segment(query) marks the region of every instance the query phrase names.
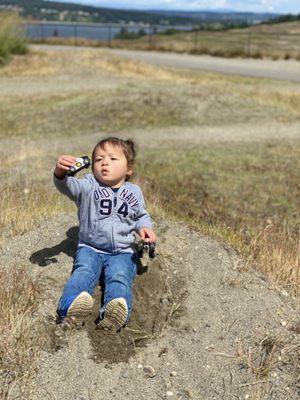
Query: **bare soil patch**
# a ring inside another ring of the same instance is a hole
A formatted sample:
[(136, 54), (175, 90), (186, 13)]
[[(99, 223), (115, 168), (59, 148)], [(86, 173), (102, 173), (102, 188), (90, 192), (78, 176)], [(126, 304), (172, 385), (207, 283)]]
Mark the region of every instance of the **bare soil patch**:
[[(45, 223), (38, 228), (12, 240), (1, 255), (0, 264), (9, 267), (9, 260), (26, 263), (29, 270), (41, 280), (43, 289), (39, 311), (41, 321), (34, 334), (44, 336), (45, 342), (40, 354), (36, 377), (31, 385), (13, 388), (10, 399), (16, 399), (22, 394), (33, 400), (60, 398), (70, 399), (124, 399), (124, 392), (129, 400), (144, 398), (156, 400), (168, 397), (167, 392), (172, 392), (175, 399), (189, 399), (243, 398), (248, 394), (252, 398), (271, 399), (270, 392), (278, 400), (298, 399), (297, 373), (298, 369), (296, 350), (299, 345), (299, 314), (295, 302), (284, 293), (272, 289), (263, 277), (252, 271), (245, 271), (243, 263), (229, 247), (193, 232), (182, 225), (162, 220), (156, 222), (156, 229), (159, 235), (158, 251), (160, 255), (135, 282), (135, 294), (134, 311), (129, 326), (119, 334), (111, 336), (95, 329), (93, 316), (81, 330), (60, 333), (54, 323), (56, 305), (64, 284), (71, 271), (74, 246), (77, 238), (67, 233), (70, 227), (74, 227), (75, 217), (66, 214)], [(155, 376), (151, 379), (146, 372), (148, 364), (155, 370)], [(99, 291), (96, 296), (99, 302)]]
[[(98, 316), (101, 303), (101, 290), (100, 286), (96, 288), (94, 296), (95, 304), (94, 312), (91, 318), (86, 321), (84, 328), (89, 338), (91, 346), (91, 358), (97, 363), (106, 362), (108, 365), (122, 362), (126, 362), (135, 355), (137, 351), (146, 346), (148, 342), (158, 337), (170, 322), (170, 313), (175, 300), (175, 295), (163, 266), (163, 260), (159, 257), (154, 260), (140, 263), (138, 274), (135, 280), (134, 289), (133, 293), (134, 297), (133, 312), (129, 324), (116, 335), (112, 335), (104, 331), (99, 331), (96, 326), (95, 322)], [(55, 317), (50, 315), (45, 328), (48, 338), (48, 351), (51, 353), (58, 351), (67, 346), (70, 334), (76, 334), (64, 329), (59, 325), (55, 324)]]

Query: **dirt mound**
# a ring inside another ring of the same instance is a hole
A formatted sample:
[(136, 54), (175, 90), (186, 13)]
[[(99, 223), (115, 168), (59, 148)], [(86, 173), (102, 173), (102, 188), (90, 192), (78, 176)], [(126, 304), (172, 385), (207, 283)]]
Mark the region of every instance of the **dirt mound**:
[[(169, 311), (172, 297), (171, 292), (165, 271), (162, 267), (162, 260), (156, 260), (141, 274), (137, 276), (134, 286), (134, 294), (133, 311), (130, 322), (126, 328), (122, 330), (118, 335), (111, 335), (95, 329), (94, 319), (90, 320), (87, 325), (87, 330), (92, 349), (92, 358), (97, 362), (106, 361), (110, 363), (117, 363), (122, 361), (126, 361), (135, 354), (137, 348), (144, 347), (148, 341), (152, 339), (161, 332), (168, 321)], [(100, 293), (96, 294), (97, 303), (97, 310), (100, 306)], [(97, 319), (97, 313), (93, 316)]]
[[(135, 281), (134, 309), (130, 323), (120, 334), (110, 336), (95, 329), (94, 318), (90, 319), (82, 330), (58, 334), (54, 319), (57, 302), (72, 266), (72, 253), (76, 246), (75, 216), (64, 215), (47, 222), (40, 228), (12, 241), (0, 257), (1, 265), (8, 265), (13, 258), (14, 263), (27, 261), (28, 268), (39, 276), (44, 288), (44, 300), (40, 311), (44, 321), (35, 334), (45, 335), (45, 345), (40, 354), (38, 372), (31, 387), (21, 388), (26, 399), (35, 400), (45, 399), (88, 400), (100, 399), (135, 400), (141, 399), (160, 400), (164, 398), (181, 399), (258, 399), (295, 400), (299, 398), (299, 360), (296, 352), (299, 347), (299, 314), (293, 300), (284, 292), (275, 292), (261, 276), (252, 271), (244, 271), (243, 264), (230, 248), (191, 231), (183, 225), (162, 221), (155, 224), (159, 239), (158, 248), (160, 255)], [(16, 399), (21, 396), (16, 387), (9, 398)], [(94, 296), (99, 300), (99, 292)]]
[[(174, 305), (180, 302), (184, 288), (183, 278), (180, 282), (180, 288), (178, 288), (178, 280), (170, 279), (166, 271), (166, 259), (158, 253), (153, 261), (146, 255), (138, 262), (137, 276), (134, 283), (133, 312), (129, 324), (117, 335), (111, 335), (97, 329), (95, 324), (101, 304), (101, 287), (97, 287), (94, 294), (95, 305), (93, 315), (86, 322), (84, 328), (88, 335), (91, 346), (91, 358), (96, 362), (107, 362), (108, 364), (128, 361), (136, 352), (140, 348), (145, 347), (149, 341), (157, 338), (171, 321), (171, 317), (174, 317)], [(59, 243), (51, 247), (45, 247), (33, 252), (28, 259), (31, 263), (44, 268), (52, 268), (58, 261), (61, 252), (71, 258), (68, 267), (71, 271), (73, 258), (77, 247), (78, 227), (74, 226), (66, 230), (66, 237)], [(56, 324), (55, 315), (48, 314), (45, 319), (44, 327), (47, 337), (44, 349), (52, 353), (68, 346), (69, 338), (73, 333)], [(49, 287), (52, 283), (53, 277), (47, 274), (43, 281), (48, 281)], [(176, 310), (177, 315), (179, 310)]]
[[(154, 339), (159, 336), (169, 323), (172, 306), (178, 299), (178, 292), (173, 294), (174, 288), (174, 282), (170, 282), (165, 272), (163, 258), (158, 256), (154, 261), (147, 258), (141, 260), (138, 270), (138, 274), (135, 280), (134, 289), (133, 312), (129, 324), (116, 335), (112, 335), (96, 328), (95, 323), (98, 316), (101, 302), (101, 291), (100, 286), (96, 289), (94, 295), (95, 305), (92, 317), (87, 320), (83, 329), (87, 332), (91, 346), (91, 357), (96, 363), (105, 362), (109, 364), (122, 362), (126, 362), (135, 354), (138, 349), (146, 346), (149, 341)], [(47, 331), (48, 340), (48, 344), (47, 348), (50, 353), (58, 351), (67, 346), (70, 335), (77, 332), (72, 333), (61, 326), (56, 324), (54, 316), (49, 316), (45, 325), (45, 331)], [(40, 259), (41, 264), (45, 261)]]

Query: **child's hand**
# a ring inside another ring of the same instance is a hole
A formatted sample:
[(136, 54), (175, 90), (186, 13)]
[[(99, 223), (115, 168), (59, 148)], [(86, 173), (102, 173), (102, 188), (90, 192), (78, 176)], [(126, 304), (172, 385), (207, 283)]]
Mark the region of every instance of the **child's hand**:
[(76, 157), (69, 155), (62, 155), (58, 158), (54, 172), (55, 175), (59, 178), (64, 178), (66, 174), (70, 167), (74, 165), (76, 161)]
[(142, 240), (152, 243), (156, 241), (156, 236), (153, 230), (150, 228), (142, 227), (138, 232)]

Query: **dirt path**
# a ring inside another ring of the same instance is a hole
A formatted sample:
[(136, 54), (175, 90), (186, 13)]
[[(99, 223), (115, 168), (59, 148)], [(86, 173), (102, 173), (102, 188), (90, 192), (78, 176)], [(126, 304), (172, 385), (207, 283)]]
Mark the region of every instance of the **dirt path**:
[[(44, 321), (40, 329), (45, 336), (45, 345), (42, 352), (37, 376), (30, 390), (30, 400), (50, 399), (83, 400), (98, 399), (137, 400), (142, 398), (156, 400), (165, 398), (176, 399), (271, 399), (282, 400), (299, 398), (299, 382), (297, 378), (296, 361), (288, 351), (296, 340), (296, 334), (291, 330), (298, 326), (296, 308), (286, 294), (273, 291), (261, 277), (252, 271), (243, 273), (243, 266), (232, 250), (223, 245), (189, 230), (185, 226), (166, 221), (156, 221), (156, 227), (159, 237), (158, 249), (159, 255), (153, 263), (143, 259), (144, 269), (135, 281), (135, 293), (134, 310), (130, 324), (121, 334), (110, 336), (96, 330), (93, 321), (98, 311), (81, 331), (69, 332), (62, 331), (54, 323), (55, 308), (64, 283), (70, 273), (77, 235), (76, 218), (70, 215), (62, 215), (37, 229), (13, 240), (0, 257), (1, 265), (19, 262), (25, 263), (33, 275), (39, 275), (44, 287), (44, 301), (41, 311)], [(148, 364), (154, 368), (155, 376), (151, 378), (146, 373)], [(18, 399), (17, 389), (11, 398)], [(269, 377), (264, 375), (270, 369)]]
[[(104, 49), (114, 54), (128, 58), (153, 64), (162, 65), (173, 67), (215, 72), (232, 75), (236, 75), (257, 77), (290, 81), (300, 82), (300, 65), (299, 61), (291, 60), (276, 60), (238, 59), (240, 58), (228, 59), (221, 57), (214, 57), (206, 55), (201, 55), (180, 54), (164, 52), (124, 50), (120, 49)], [(70, 50), (74, 51), (82, 49), (81, 47), (65, 46), (51, 46), (52, 49), (64, 51)], [(34, 45), (33, 48), (37, 50), (46, 50), (50, 46), (44, 45)]]

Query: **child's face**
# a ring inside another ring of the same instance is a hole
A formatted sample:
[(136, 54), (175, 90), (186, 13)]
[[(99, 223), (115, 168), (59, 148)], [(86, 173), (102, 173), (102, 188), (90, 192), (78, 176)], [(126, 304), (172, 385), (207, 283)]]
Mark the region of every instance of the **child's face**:
[(107, 143), (103, 149), (99, 147), (96, 149), (93, 166), (93, 171), (95, 176), (100, 182), (113, 188), (117, 188), (121, 186), (124, 182), (127, 176), (132, 174), (132, 168), (128, 167), (128, 163), (126, 158), (121, 148), (112, 145)]

